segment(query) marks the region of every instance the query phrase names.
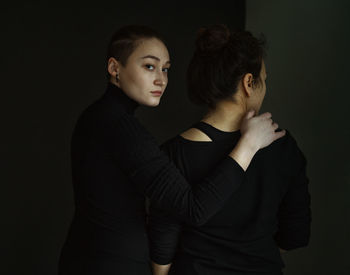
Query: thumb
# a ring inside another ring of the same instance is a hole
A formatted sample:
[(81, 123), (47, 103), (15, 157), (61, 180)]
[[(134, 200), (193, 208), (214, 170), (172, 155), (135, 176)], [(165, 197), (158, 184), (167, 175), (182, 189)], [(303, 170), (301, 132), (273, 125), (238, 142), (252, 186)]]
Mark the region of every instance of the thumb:
[(245, 118), (248, 119), (252, 118), (254, 116), (255, 112), (255, 110), (251, 110), (247, 112)]

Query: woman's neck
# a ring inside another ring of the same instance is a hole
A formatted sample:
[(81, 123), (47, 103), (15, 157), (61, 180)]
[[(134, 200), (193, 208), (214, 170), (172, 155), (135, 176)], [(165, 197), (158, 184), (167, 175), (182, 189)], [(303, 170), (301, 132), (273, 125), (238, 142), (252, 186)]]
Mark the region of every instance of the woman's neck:
[(203, 121), (218, 129), (222, 131), (229, 132), (235, 131), (240, 129), (241, 121), (246, 112), (246, 108), (238, 104), (231, 101), (224, 101), (226, 102), (221, 102), (216, 105), (214, 109), (210, 109), (207, 113), (202, 120)]

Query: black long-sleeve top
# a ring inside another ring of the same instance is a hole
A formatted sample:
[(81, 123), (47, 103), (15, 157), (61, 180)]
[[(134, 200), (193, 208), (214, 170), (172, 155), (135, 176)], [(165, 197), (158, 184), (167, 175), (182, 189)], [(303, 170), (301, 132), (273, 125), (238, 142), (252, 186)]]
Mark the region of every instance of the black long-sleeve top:
[[(306, 160), (288, 130), (286, 136), (258, 152), (254, 157), (246, 172), (244, 182), (239, 188), (226, 202), (223, 208), (219, 211), (202, 226), (186, 225), (163, 209), (151, 205), (149, 224), (151, 247), (151, 257), (153, 261), (159, 264), (173, 263), (169, 274), (193, 275), (202, 274), (280, 274), (284, 265), (281, 259), (279, 248), (288, 250), (308, 245), (309, 240), (311, 216), (310, 205), (310, 196), (308, 190), (308, 179), (306, 175)], [(193, 186), (201, 186), (200, 179), (215, 167), (232, 148), (240, 137), (239, 131), (231, 132), (223, 132), (202, 121), (192, 126), (201, 130), (211, 138), (213, 142), (199, 142), (187, 140), (180, 136), (174, 138), (166, 142), (162, 147)]]
[[(145, 196), (162, 208), (166, 209), (185, 222), (195, 224), (202, 224), (220, 208), (228, 197), (240, 186), (244, 177), (244, 171), (233, 159), (227, 156), (218, 164), (216, 168), (203, 179), (201, 186), (195, 187), (190, 185), (164, 152), (160, 150), (155, 140), (133, 115), (138, 104), (126, 96), (123, 91), (113, 84), (109, 83), (104, 95), (85, 110), (80, 117), (74, 130), (71, 144), (72, 174), (75, 203), (75, 214), (64, 246), (62, 250), (59, 266), (60, 274), (106, 274), (111, 271), (117, 274), (150, 274), (149, 265), (148, 239), (146, 233)], [(137, 269), (137, 263), (145, 264)]]

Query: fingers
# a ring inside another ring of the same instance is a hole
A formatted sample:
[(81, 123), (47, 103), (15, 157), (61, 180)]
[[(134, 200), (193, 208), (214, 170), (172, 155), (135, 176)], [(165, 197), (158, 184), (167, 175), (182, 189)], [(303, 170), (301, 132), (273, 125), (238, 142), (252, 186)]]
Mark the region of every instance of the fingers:
[(247, 112), (246, 115), (246, 119), (250, 119), (251, 118), (254, 116), (255, 112), (254, 110), (251, 110)]
[(266, 112), (258, 116), (265, 119), (269, 119), (273, 116), (272, 115), (270, 112)]
[(272, 126), (274, 130), (277, 130), (278, 128), (278, 124), (277, 123), (273, 123)]
[(283, 130), (279, 132), (277, 132), (276, 131), (275, 136), (274, 140), (276, 140), (283, 137), (286, 133), (286, 132), (287, 131)]

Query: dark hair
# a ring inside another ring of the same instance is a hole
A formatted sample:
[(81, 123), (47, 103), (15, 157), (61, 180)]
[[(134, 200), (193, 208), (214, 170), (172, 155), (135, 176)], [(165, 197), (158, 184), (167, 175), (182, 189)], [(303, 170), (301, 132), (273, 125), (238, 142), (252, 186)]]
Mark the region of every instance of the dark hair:
[[(128, 25), (121, 28), (114, 33), (109, 43), (107, 53), (107, 62), (110, 57), (114, 57), (117, 60), (124, 66), (126, 65), (129, 57), (142, 40), (147, 39), (156, 38), (166, 44), (163, 38), (156, 31), (149, 27), (140, 25)], [(110, 76), (108, 73), (107, 75), (109, 78)]]
[(254, 81), (253, 84), (258, 84), (260, 81), (260, 73), (265, 52), (264, 48), (265, 42), (264, 38), (257, 39), (249, 31), (231, 31), (224, 25), (214, 25), (209, 27), (199, 29), (196, 41), (196, 49), (188, 67), (187, 76), (188, 92), (190, 100), (197, 104), (203, 104), (207, 105), (212, 109), (218, 101), (232, 96), (236, 91), (239, 82), (246, 73), (252, 73)]

